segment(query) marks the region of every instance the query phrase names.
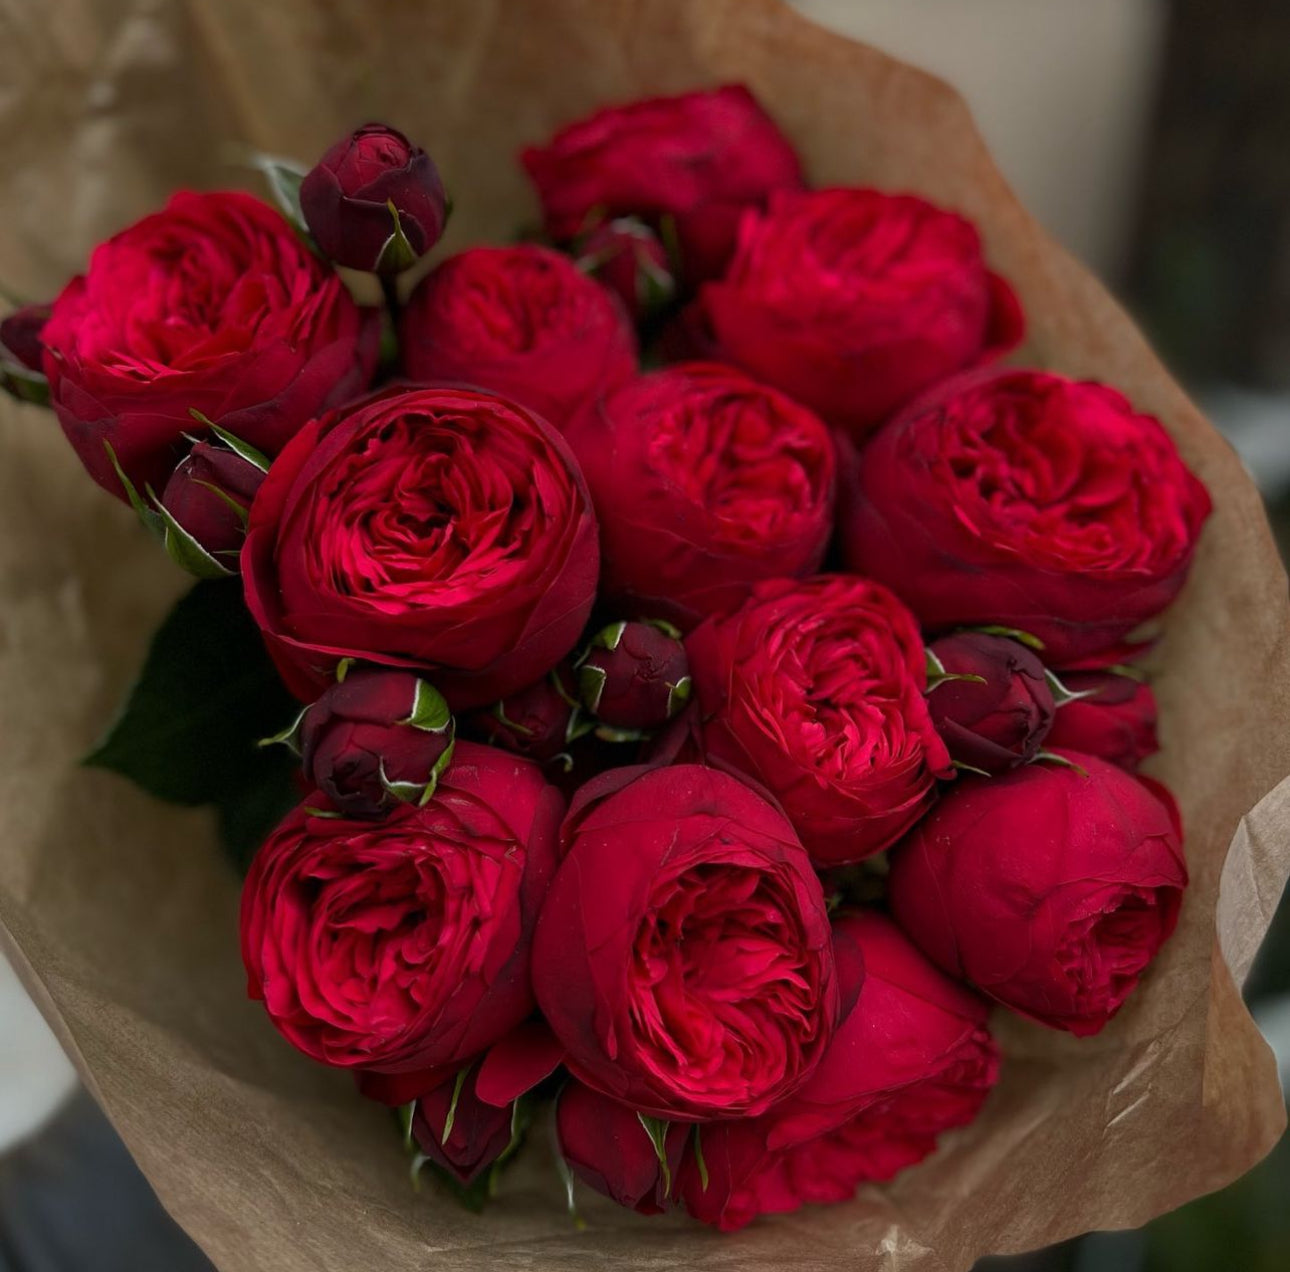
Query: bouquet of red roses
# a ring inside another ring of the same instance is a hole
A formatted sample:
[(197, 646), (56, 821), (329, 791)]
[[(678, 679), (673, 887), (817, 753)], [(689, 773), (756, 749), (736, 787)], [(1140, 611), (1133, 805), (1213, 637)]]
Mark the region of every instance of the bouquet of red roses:
[[(725, 1230), (811, 1202), (837, 1202), (920, 1161), (987, 1102), (1002, 1060), (987, 1021), (992, 1004), (1076, 1037), (1098, 1033), (1127, 999), (1174, 928), (1188, 877), (1174, 798), (1136, 767), (1156, 749), (1154, 696), (1139, 661), (1187, 574), (1210, 501), (1161, 426), (1109, 386), (997, 362), (1023, 335), (1022, 309), (967, 219), (909, 194), (806, 184), (795, 150), (746, 88), (734, 85), (602, 109), (520, 156), (544, 211), (540, 239), (437, 255), (451, 207), (434, 161), (395, 129), (371, 123), (339, 142), (309, 171), (262, 159), (279, 210), (244, 193), (186, 193), (106, 242), (50, 305), (22, 309), (0, 327), (11, 388), (47, 400), (91, 477), (134, 508), (176, 561), (203, 580), (160, 634), (140, 687), (94, 759), (171, 798), (218, 803), (233, 845), (252, 848), (242, 896), (241, 943), (250, 992), (288, 1042), (397, 1111), (415, 1175), (429, 1167), (473, 1206), (488, 1198), (544, 1100), (552, 1100), (560, 1172), (647, 1215), (676, 1206)], [(202, 743), (154, 748), (158, 715), (203, 714)]]

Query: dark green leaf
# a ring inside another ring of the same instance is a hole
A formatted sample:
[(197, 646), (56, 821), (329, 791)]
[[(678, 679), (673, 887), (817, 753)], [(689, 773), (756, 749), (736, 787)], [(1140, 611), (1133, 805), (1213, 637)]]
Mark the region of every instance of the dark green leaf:
[(161, 799), (189, 805), (237, 800), (247, 807), (222, 809), (222, 819), (239, 839), (276, 806), (290, 767), (284, 753), (276, 756), (257, 747), (258, 740), (283, 728), (299, 708), (281, 684), (266, 653), (254, 621), (244, 607), (239, 579), (201, 581), (180, 601), (156, 633), (141, 674), (116, 724), (83, 763), (121, 773)]

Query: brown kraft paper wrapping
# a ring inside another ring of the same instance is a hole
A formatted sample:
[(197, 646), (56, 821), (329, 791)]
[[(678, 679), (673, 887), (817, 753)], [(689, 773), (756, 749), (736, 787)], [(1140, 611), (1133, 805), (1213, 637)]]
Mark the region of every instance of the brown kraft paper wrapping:
[(428, 1186), (415, 1194), (387, 1113), (358, 1099), (348, 1079), (294, 1054), (246, 997), (236, 938), (237, 879), (217, 850), (210, 817), (157, 804), (119, 778), (75, 765), (114, 712), (154, 627), (185, 584), (126, 509), (91, 485), (48, 414), (5, 403), (0, 424), (0, 918), (9, 955), (166, 1206), (224, 1272), (347, 1272), (435, 1267), (827, 1269), (958, 1272), (983, 1253), (1022, 1251), (1090, 1229), (1133, 1226), (1237, 1177), (1269, 1151), (1285, 1124), (1275, 1065), (1238, 995), (1290, 869), (1290, 661), (1287, 586), (1256, 491), (1229, 448), (1189, 403), (1103, 288), (1040, 231), (995, 170), (960, 98), (937, 80), (807, 23), (776, 0), (185, 0), (0, 0), (1, 280), (32, 297), (52, 294), (102, 236), (159, 205), (174, 187), (255, 183), (226, 159), (241, 147), (306, 158), (366, 118), (386, 119), (428, 146), (456, 197), (450, 243), (506, 239), (536, 212), (513, 155), (598, 104), (730, 80), (747, 81), (801, 149), (812, 180), (913, 190), (972, 216), (1030, 313), (1029, 363), (1113, 383), (1163, 420), (1215, 499), (1194, 572), (1157, 655), (1164, 749), (1153, 768), (1179, 795), (1193, 880), (1178, 931), (1130, 1004), (1100, 1037), (1078, 1040), (996, 1014), (1008, 1060), (981, 1120), (887, 1189), (863, 1189), (855, 1202), (762, 1221), (736, 1237), (719, 1236), (679, 1216), (645, 1221), (581, 1191), (585, 1231), (571, 1225), (541, 1127), (491, 1210), (476, 1218)]

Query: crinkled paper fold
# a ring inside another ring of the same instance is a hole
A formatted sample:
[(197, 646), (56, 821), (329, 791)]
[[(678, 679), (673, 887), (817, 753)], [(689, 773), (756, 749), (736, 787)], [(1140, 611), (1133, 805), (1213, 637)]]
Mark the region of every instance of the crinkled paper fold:
[(961, 1270), (979, 1254), (1032, 1248), (1089, 1229), (1135, 1225), (1243, 1173), (1274, 1144), (1285, 1119), (1273, 1061), (1237, 992), (1290, 870), (1290, 660), (1287, 585), (1255, 490), (1231, 451), (1181, 393), (1104, 289), (1042, 233), (999, 177), (959, 97), (936, 80), (805, 22), (775, 0), (48, 0), (0, 0), (0, 280), (35, 297), (51, 293), (103, 235), (158, 205), (174, 187), (254, 182), (227, 161), (245, 147), (310, 158), (342, 131), (375, 116), (407, 130), (435, 154), (456, 198), (452, 241), (505, 240), (536, 211), (513, 158), (518, 147), (604, 102), (730, 80), (747, 81), (802, 149), (812, 179), (913, 190), (976, 218), (995, 266), (1014, 282), (1031, 316), (1030, 362), (1115, 384), (1162, 418), (1215, 497), (1194, 573), (1158, 653), (1164, 751), (1154, 768), (1182, 801), (1193, 881), (1179, 930), (1127, 1009), (1100, 1037), (1078, 1040), (1001, 1018), (1005, 1073), (980, 1122), (888, 1189), (865, 1189), (854, 1203), (764, 1221), (731, 1239), (676, 1218), (647, 1221), (586, 1196), (582, 1232), (570, 1225), (543, 1135), (504, 1184), (502, 1202), (478, 1218), (427, 1188), (415, 1194), (386, 1112), (357, 1098), (348, 1080), (293, 1054), (246, 998), (236, 939), (236, 885), (205, 814), (160, 806), (115, 777), (75, 766), (113, 711), (181, 579), (124, 508), (89, 483), (49, 415), (6, 404), (0, 423), (0, 909), (11, 957), (166, 1206), (225, 1272), (524, 1268)]

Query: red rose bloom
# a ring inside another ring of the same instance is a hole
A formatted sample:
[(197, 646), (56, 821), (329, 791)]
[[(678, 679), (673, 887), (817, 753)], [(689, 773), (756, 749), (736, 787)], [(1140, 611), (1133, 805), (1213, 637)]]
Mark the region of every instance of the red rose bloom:
[(388, 665), (423, 668), (454, 709), (489, 703), (535, 681), (575, 645), (593, 603), (598, 561), (594, 515), (576, 465), (560, 437), (523, 409), (487, 394), (448, 388), (392, 388), (306, 426), (273, 465), (253, 505), (242, 561), (247, 603), (289, 688), (307, 701), (328, 681), (339, 658), (351, 657)]
[(655, 770), (616, 769), (588, 783), (577, 793), (561, 834), (565, 855), (541, 915), (534, 950), (534, 989), (546, 1020), (567, 1051), (566, 1065), (579, 1081), (650, 1116), (682, 1121), (757, 1115), (791, 1092), (808, 1076), (827, 1043), (838, 1015), (839, 999), (823, 891), (787, 821), (776, 809), (733, 777), (695, 764)]
[(447, 381), (473, 385), (496, 392), (529, 408), (561, 431), (579, 411), (636, 374), (636, 340), (621, 303), (560, 253), (534, 245), (472, 248), (443, 262), (417, 286), (403, 315), (401, 334), (402, 363), (409, 377), (421, 381)]
[(896, 597), (883, 586), (852, 576), (825, 575), (801, 582), (782, 580), (759, 585), (740, 610), (702, 625), (687, 640), (694, 694), (708, 755), (749, 774), (775, 794), (818, 867), (856, 862), (891, 845), (928, 809), (934, 797), (934, 778), (949, 775), (949, 756), (931, 721), (923, 695), (926, 684), (925, 655), (916, 622)]
[(662, 1213), (668, 1206), (667, 1186), (678, 1170), (691, 1127), (681, 1123), (668, 1124), (664, 1133), (664, 1151), (667, 1157), (669, 1178), (665, 1179), (658, 1151), (640, 1116), (635, 1111), (573, 1080), (562, 1089), (556, 1105), (556, 1128), (560, 1152), (576, 1176), (599, 1193), (626, 1207), (646, 1215)]
[(327, 1064), (397, 1074), (457, 1065), (477, 1055), (521, 1022), (534, 1008), (529, 972), (532, 928), (553, 868), (562, 800), (534, 764), (473, 743), (459, 743), (453, 760), (427, 805), (401, 804), (380, 824), (316, 816), (307, 810), (323, 797), (310, 798), (278, 827), (255, 856), (243, 888), (241, 915), (242, 950), (251, 998), (262, 999), (275, 1027), (301, 1051)]
[(592, 493), (601, 522), (602, 587), (624, 615), (668, 619), (687, 628), (706, 615), (738, 604), (757, 580), (807, 574), (818, 567), (831, 534), (835, 465), (832, 443), (825, 426), (806, 409), (732, 368), (690, 363), (640, 377), (605, 400), (598, 411), (586, 414), (569, 436)]
[(978, 232), (969, 221), (912, 196), (884, 194), (875, 190), (843, 188), (775, 194), (764, 214), (749, 214), (741, 225), (738, 249), (723, 279), (705, 285), (689, 321), (718, 354), (807, 405), (831, 423), (859, 437), (937, 380), (998, 356), (1019, 343), (1024, 328), (1018, 303), (1005, 282), (986, 268)]
[(799, 1091), (760, 1119), (699, 1127), (698, 1144), (708, 1178), (705, 1184), (695, 1150), (688, 1150), (678, 1175), (677, 1193), (693, 1216), (728, 1231), (742, 1227), (761, 1214), (790, 1212), (805, 1204), (848, 1200), (861, 1182), (887, 1179), (931, 1154), (941, 1133), (972, 1121), (998, 1075), (998, 1051), (986, 1027), (986, 1003), (933, 967), (888, 918), (874, 912), (845, 914), (834, 923), (837, 941), (856, 945), (862, 959), (839, 959), (839, 968), (864, 969), (860, 984), (842, 984), (843, 996), (855, 1000), (816, 1070)]
[(359, 310), (338, 277), (313, 255), (277, 212), (247, 194), (180, 192), (165, 207), (96, 248), (87, 273), (72, 280), (62, 291), (42, 332), (51, 403), (68, 438), (93, 478), (121, 499), (126, 497), (104, 445), (110, 445), (125, 473), (140, 490), (150, 483), (158, 493), (190, 444), (186, 438), (206, 432), (194, 410), (265, 453), (274, 456), (306, 421), (321, 410), (346, 400), (367, 386), (376, 361), (378, 328), (373, 314)]
[(950, 384), (895, 419), (865, 448), (847, 481), (838, 526), (848, 567), (893, 586), (928, 629), (998, 624), (1028, 632), (1043, 641), (1045, 661), (1057, 666), (1109, 650), (1171, 602), (1184, 582), (1211, 501), (1155, 418), (1135, 413), (1123, 396), (1109, 388), (1042, 372), (1014, 371)]
[(731, 84), (717, 89), (649, 99), (605, 109), (558, 132), (546, 146), (526, 148), (520, 158), (541, 199), (547, 234), (560, 243), (588, 229), (595, 216), (637, 216), (658, 229), (669, 218), (675, 227), (687, 279), (693, 281), (720, 275), (733, 249), (739, 217), (745, 208), (762, 206), (772, 190), (802, 187), (802, 174), (794, 149), (744, 86)]
[(962, 778), (892, 857), (889, 896), (894, 915), (924, 953), (950, 974), (965, 980), (1022, 1015), (1081, 1036), (1096, 1033), (1116, 1013), (1175, 926), (1187, 876), (1176, 807), (1165, 788), (1134, 777), (1095, 757), (1068, 753), (1079, 770), (1038, 762), (997, 778)]
[(1113, 672), (1061, 672), (1062, 683), (1071, 693), (1089, 695), (1064, 703), (1056, 713), (1048, 741), (1051, 745), (1097, 756), (1130, 771), (1138, 769), (1141, 762), (1158, 751), (1156, 698), (1150, 684)]
[[(423, 149), (413, 146), (403, 134), (383, 124), (369, 123), (334, 144), (304, 178), (299, 191), (301, 210), (314, 240), (326, 255), (341, 264), (359, 270), (396, 274), (432, 248), (442, 235), (447, 215), (447, 198), (436, 166)], [(386, 248), (395, 232), (394, 212), (406, 247), (392, 253)]]

